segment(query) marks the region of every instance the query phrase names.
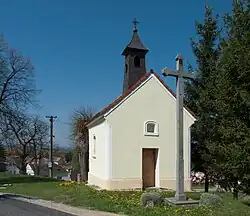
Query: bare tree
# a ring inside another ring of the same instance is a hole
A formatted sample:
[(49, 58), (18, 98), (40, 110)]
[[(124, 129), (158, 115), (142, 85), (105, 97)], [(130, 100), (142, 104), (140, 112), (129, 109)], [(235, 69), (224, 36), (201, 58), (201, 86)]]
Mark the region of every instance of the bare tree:
[(10, 49), (4, 40), (3, 36), (0, 36), (0, 112), (6, 112), (10, 109), (16, 109), (25, 108), (29, 104), (35, 105), (35, 96), (40, 92), (35, 89), (34, 68), (30, 60), (24, 57), (20, 52)]
[[(26, 110), (27, 106), (31, 104), (36, 106), (35, 100), (35, 96), (40, 92), (36, 90), (34, 78), (35, 74), (34, 68), (30, 60), (24, 57), (20, 52), (10, 49), (3, 36), (0, 36), (0, 141), (8, 146), (18, 146), (17, 151), (21, 154), (22, 162), (22, 170), (24, 173), (25, 165), (25, 160), (30, 153), (31, 145), (32, 141), (34, 144), (35, 137), (37, 133), (38, 121), (32, 120), (21, 113)], [(31, 128), (32, 122), (37, 126), (33, 129)], [(21, 144), (22, 148), (19, 148)]]
[[(94, 113), (94, 111), (91, 107), (87, 106), (83, 106), (74, 111), (72, 117), (72, 124), (71, 139), (73, 140), (76, 149), (79, 149), (79, 151), (74, 151), (74, 154), (78, 154), (72, 159), (76, 158), (79, 159), (80, 170), (81, 174), (81, 178), (83, 181), (87, 181), (88, 175), (89, 166), (88, 162), (89, 158), (89, 142), (88, 129), (86, 126), (87, 123)], [(72, 165), (73, 167), (75, 165), (73, 163)]]
[(49, 134), (48, 135), (49, 128), (48, 124), (42, 121), (37, 117), (33, 119), (33, 120), (36, 126), (37, 125), (39, 130), (38, 131), (35, 137), (32, 141), (32, 153), (30, 156), (33, 160), (34, 158), (35, 166), (35, 171), (34, 169), (36, 175), (40, 175), (40, 171), (42, 159), (46, 154), (47, 152), (44, 150), (48, 149), (49, 143), (49, 138), (48, 140)]
[(34, 160), (37, 168), (39, 164), (38, 160), (42, 158), (44, 146), (47, 144), (48, 132), (48, 126), (45, 122), (41, 121), (39, 117), (35, 116), (36, 117), (29, 117), (21, 113), (17, 113), (15, 117), (8, 118), (7, 122), (8, 126), (8, 131), (4, 134), (4, 139), (7, 144), (9, 148), (14, 148), (21, 161), (21, 167), (20, 171), (22, 174), (26, 174), (26, 165)]

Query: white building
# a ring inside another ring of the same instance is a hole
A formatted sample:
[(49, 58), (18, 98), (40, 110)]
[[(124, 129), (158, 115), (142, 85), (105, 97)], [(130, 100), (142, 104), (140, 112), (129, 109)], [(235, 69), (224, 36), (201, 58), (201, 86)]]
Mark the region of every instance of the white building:
[[(145, 57), (148, 50), (144, 47), (139, 38), (136, 27), (135, 26), (132, 39), (124, 51), (125, 61), (123, 90), (123, 94), (107, 107), (92, 118), (88, 124), (89, 132), (89, 164), (88, 183), (91, 185), (96, 185), (104, 189), (127, 189), (151, 187), (162, 187), (176, 190), (176, 99), (174, 94), (158, 75), (152, 72), (146, 73)], [(186, 191), (191, 189), (191, 163), (190, 128), (195, 120), (194, 115), (185, 107), (184, 112), (184, 186)]]

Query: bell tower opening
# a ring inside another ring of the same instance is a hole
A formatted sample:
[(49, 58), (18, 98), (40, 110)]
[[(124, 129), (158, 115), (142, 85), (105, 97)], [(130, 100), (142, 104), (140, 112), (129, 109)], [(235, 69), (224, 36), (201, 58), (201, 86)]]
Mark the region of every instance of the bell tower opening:
[(140, 39), (138, 34), (137, 25), (139, 23), (135, 18), (133, 22), (134, 25), (132, 38), (128, 45), (125, 48), (122, 53), (122, 54), (125, 58), (124, 72), (123, 91), (124, 92), (126, 91), (138, 81), (146, 72), (146, 62), (145, 58), (148, 51), (149, 51), (142, 43)]
[(134, 66), (137, 68), (141, 67), (140, 66), (140, 58), (137, 56), (135, 56), (134, 59)]

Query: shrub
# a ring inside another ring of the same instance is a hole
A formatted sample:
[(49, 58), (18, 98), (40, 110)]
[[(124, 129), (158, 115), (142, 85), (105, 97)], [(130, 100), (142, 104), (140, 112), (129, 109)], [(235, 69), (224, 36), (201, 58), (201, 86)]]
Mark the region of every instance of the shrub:
[(241, 201), (243, 201), (241, 202), (247, 205), (250, 206), (250, 195), (247, 195), (243, 197)]
[(189, 199), (195, 200), (199, 200), (200, 198), (200, 196), (201, 194), (197, 192), (188, 192), (186, 193), (187, 197), (187, 201)]
[(156, 205), (161, 205), (165, 203), (165, 199), (158, 193), (153, 193), (153, 192), (151, 193), (143, 193), (141, 196), (140, 201), (140, 205), (143, 207), (152, 207)]
[(223, 201), (222, 198), (215, 194), (207, 193), (202, 193), (200, 197), (200, 201), (199, 204), (202, 205), (208, 205), (221, 206), (223, 205)]

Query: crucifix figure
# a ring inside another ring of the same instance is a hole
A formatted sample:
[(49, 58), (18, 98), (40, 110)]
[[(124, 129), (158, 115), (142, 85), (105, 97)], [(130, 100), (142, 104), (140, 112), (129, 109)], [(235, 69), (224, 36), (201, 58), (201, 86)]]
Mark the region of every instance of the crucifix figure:
[(162, 74), (165, 76), (171, 76), (176, 77), (177, 81), (177, 85), (176, 96), (177, 94), (176, 103), (176, 135), (177, 135), (176, 139), (177, 143), (176, 154), (176, 192), (175, 197), (176, 201), (182, 201), (186, 200), (186, 196), (184, 192), (184, 169), (183, 148), (183, 107), (184, 85), (184, 79), (193, 79), (195, 78), (195, 74), (191, 72), (184, 72), (183, 67), (183, 58), (182, 56), (178, 54), (176, 58), (176, 70), (170, 70), (166, 68), (162, 69)]

